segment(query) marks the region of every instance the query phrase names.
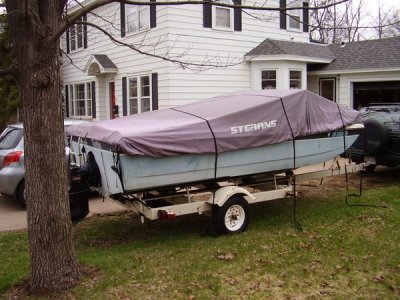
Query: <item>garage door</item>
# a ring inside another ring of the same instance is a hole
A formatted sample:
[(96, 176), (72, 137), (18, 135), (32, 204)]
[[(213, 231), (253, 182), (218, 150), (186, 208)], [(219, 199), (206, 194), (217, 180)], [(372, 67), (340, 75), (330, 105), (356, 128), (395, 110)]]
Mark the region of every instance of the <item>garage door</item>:
[(353, 84), (353, 108), (356, 109), (366, 106), (370, 103), (387, 103), (400, 102), (400, 81), (392, 81), (388, 82), (358, 82)]

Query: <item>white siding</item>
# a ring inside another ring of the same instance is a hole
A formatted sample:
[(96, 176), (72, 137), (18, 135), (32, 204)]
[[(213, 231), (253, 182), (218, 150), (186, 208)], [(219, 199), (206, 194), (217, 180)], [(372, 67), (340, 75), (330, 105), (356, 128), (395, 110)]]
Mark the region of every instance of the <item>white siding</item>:
[[(133, 45), (138, 50), (161, 56), (167, 55), (180, 61), (189, 63), (188, 68), (182, 68), (178, 65), (161, 59), (141, 54), (129, 48), (115, 45), (110, 39), (97, 29), (88, 27), (88, 48), (69, 54), (69, 58), (65, 56), (63, 60), (64, 65), (63, 72), (64, 84), (90, 80), (96, 80), (97, 119), (109, 119), (108, 81), (115, 80), (116, 99), (122, 116), (122, 77), (144, 73), (158, 73), (159, 109), (183, 104), (188, 102), (238, 90), (248, 89), (252, 87), (250, 63), (244, 61), (244, 55), (267, 38), (289, 40), (296, 42), (308, 42), (308, 33), (297, 31), (288, 31), (279, 29), (279, 12), (265, 12), (247, 11), (242, 13), (242, 31), (228, 31), (203, 28), (203, 5), (157, 6), (157, 26), (146, 32), (130, 34), (123, 38), (120, 37), (120, 3), (113, 3), (99, 8), (93, 12), (101, 18), (91, 14), (87, 14), (87, 20), (96, 24), (111, 33), (114, 38)], [(86, 76), (83, 71), (92, 54), (105, 54), (118, 66), (118, 72), (110, 76)], [(253, 1), (242, 2), (247, 5), (263, 5), (263, 0)], [(267, 4), (278, 6), (280, 1), (274, 0)], [(189, 65), (192, 63), (202, 64), (203, 68)], [(62, 47), (66, 49), (65, 38), (63, 36)], [(305, 69), (305, 64), (301, 63), (300, 69)], [(263, 21), (260, 17), (268, 20)]]

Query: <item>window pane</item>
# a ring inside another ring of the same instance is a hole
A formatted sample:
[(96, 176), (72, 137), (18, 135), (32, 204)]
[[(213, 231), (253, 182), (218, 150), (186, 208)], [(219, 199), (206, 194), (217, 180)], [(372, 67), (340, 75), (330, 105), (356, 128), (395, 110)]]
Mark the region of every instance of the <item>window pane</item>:
[(149, 76), (142, 76), (140, 80), (141, 80), (141, 96), (143, 97), (150, 96), (150, 81)]
[(70, 97), (69, 102), (70, 103), (69, 108), (69, 114), (70, 116), (74, 116), (75, 115), (75, 111), (74, 107), (75, 107), (73, 99), (74, 99), (74, 94), (73, 85), (69, 85), (69, 93)]
[(290, 77), (291, 79), (295, 79), (300, 80), (301, 78), (301, 71), (290, 71)]
[(276, 79), (276, 71), (270, 70), (266, 70), (262, 71), (262, 78), (263, 80), (270, 79)]
[(148, 28), (148, 18), (149, 20), (148, 8), (146, 5), (145, 7), (141, 7), (139, 13), (139, 29), (143, 29)]
[(151, 111), (150, 110), (150, 98), (146, 97), (147, 98), (141, 98), (141, 112)]
[(87, 107), (86, 105), (87, 109), (87, 115), (90, 116), (92, 115), (92, 108), (91, 104), (92, 106), (92, 102), (91, 100), (87, 100)]
[(82, 48), (83, 46), (83, 28), (82, 24), (77, 24), (77, 48)]
[(138, 103), (137, 99), (130, 99), (130, 112), (131, 116), (133, 114), (137, 114), (138, 112)]
[(276, 71), (272, 70), (264, 70), (261, 75), (262, 79), (261, 85), (262, 87), (262, 89), (276, 89)]
[(216, 13), (216, 26), (230, 28), (230, 9), (228, 8), (216, 7), (215, 11)]
[(300, 71), (290, 71), (290, 88), (293, 89), (301, 89), (301, 82), (302, 72)]
[(134, 6), (125, 6), (127, 7), (126, 20), (126, 31), (129, 32), (133, 32), (138, 30), (139, 22), (138, 11), (138, 7)]
[(76, 50), (76, 42), (75, 29), (75, 25), (73, 25), (70, 29), (70, 50), (72, 51)]
[(85, 99), (85, 85), (83, 84), (78, 84), (76, 85), (75, 86), (75, 99), (78, 100)]
[[(289, 28), (296, 29), (300, 29), (301, 27), (301, 10), (288, 10), (287, 12), (288, 16), (288, 20)], [(287, 5), (290, 7), (302, 7), (302, 1), (292, 1)]]
[(300, 16), (292, 15), (289, 18), (289, 27), (291, 28), (300, 29)]
[(131, 78), (133, 79), (129, 79), (129, 97), (137, 97), (137, 78)]
[(92, 98), (91, 93), (91, 83), (87, 83), (86, 85), (87, 95), (87, 99), (91, 99)]
[(80, 116), (84, 116), (86, 115), (85, 102), (86, 101), (76, 101), (77, 109), (77, 115)]

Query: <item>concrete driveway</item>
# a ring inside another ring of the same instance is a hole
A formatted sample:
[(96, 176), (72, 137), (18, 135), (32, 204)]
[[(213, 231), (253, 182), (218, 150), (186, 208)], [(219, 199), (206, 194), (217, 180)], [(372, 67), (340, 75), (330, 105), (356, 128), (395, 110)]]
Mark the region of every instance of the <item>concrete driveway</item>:
[[(0, 195), (0, 232), (18, 230), (22, 230), (27, 228), (27, 222), (26, 211), (21, 207), (17, 201), (11, 198)], [(109, 198), (105, 198), (104, 203), (102, 198), (93, 198), (89, 200), (89, 209), (90, 211), (88, 217), (99, 214), (104, 214), (117, 212), (126, 210), (125, 208)]]

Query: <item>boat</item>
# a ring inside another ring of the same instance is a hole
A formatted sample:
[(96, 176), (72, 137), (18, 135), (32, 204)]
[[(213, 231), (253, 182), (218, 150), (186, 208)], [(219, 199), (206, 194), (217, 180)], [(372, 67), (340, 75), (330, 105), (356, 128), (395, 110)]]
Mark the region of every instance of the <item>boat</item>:
[(195, 102), (186, 105), (109, 120), (71, 126), (66, 129), (73, 151), (82, 157), (87, 158), (98, 166), (102, 196), (135, 193), (162, 189), (168, 187), (187, 187), (193, 184), (226, 180), (257, 174), (276, 173), (326, 161), (340, 155), (354, 143), (363, 127), (359, 112), (337, 104), (306, 90), (263, 90), (238, 92)]

